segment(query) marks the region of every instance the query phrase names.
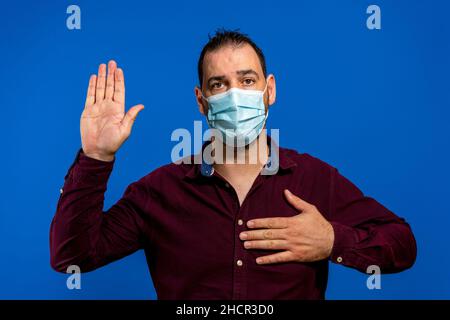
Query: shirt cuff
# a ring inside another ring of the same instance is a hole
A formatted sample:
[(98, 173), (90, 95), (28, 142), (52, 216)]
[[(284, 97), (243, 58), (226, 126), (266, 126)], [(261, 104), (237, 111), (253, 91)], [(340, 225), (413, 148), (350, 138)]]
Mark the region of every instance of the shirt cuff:
[(356, 258), (354, 253), (355, 247), (358, 241), (358, 237), (356, 231), (352, 227), (344, 225), (340, 223), (336, 222), (330, 222), (333, 228), (334, 232), (334, 242), (331, 254), (329, 259), (334, 263), (341, 264), (349, 266), (352, 266), (356, 263), (355, 258)]
[(98, 183), (105, 182), (107, 181), (112, 171), (114, 165), (115, 159), (112, 161), (104, 161), (88, 157), (88, 156), (83, 153), (82, 149), (80, 149), (77, 154), (74, 162), (70, 168), (68, 173), (66, 177), (75, 182), (82, 181), (86, 182), (90, 181)]

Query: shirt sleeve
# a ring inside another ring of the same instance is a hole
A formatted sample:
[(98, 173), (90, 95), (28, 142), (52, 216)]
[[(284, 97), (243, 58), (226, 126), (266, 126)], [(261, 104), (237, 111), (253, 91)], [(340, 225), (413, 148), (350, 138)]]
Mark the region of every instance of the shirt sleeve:
[(142, 241), (141, 237), (143, 225), (142, 215), (145, 210), (146, 189), (142, 180), (134, 183), (129, 186), (120, 200), (107, 211), (103, 212), (104, 198), (108, 179), (113, 168), (113, 162), (107, 162), (89, 158), (79, 150), (75, 161), (67, 173), (57, 206), (57, 210), (50, 227), (50, 245), (51, 267), (60, 272), (66, 272), (67, 267), (71, 265), (77, 265), (83, 273), (91, 271), (115, 260), (119, 259), (136, 251), (142, 247)]
[(416, 257), (416, 242), (410, 227), (403, 218), (397, 216), (374, 199), (365, 195), (351, 182), (339, 173), (336, 169), (332, 168), (330, 189), (331, 197), (330, 209), (331, 215), (330, 221), (334, 229), (335, 239), (330, 259), (333, 262), (353, 268), (365, 273), (368, 267), (373, 265), (379, 267), (382, 273), (390, 273), (399, 272), (412, 266)]

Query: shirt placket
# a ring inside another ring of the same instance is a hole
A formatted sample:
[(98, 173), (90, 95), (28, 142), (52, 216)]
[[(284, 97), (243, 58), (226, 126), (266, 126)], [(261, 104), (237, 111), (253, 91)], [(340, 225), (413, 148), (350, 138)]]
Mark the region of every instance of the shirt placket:
[(262, 183), (262, 177), (258, 176), (243, 202), (240, 206), (237, 193), (229, 183), (225, 182), (225, 187), (230, 190), (233, 194), (235, 212), (234, 219), (234, 244), (233, 267), (233, 292), (232, 299), (235, 300), (246, 299), (247, 295), (247, 283), (246, 278), (248, 270), (249, 260), (249, 256), (244, 247), (242, 242), (238, 236), (241, 232), (246, 230), (246, 219), (250, 217), (247, 211), (247, 204), (251, 195)]
[(240, 239), (239, 235), (245, 228), (244, 215), (245, 208), (245, 204), (242, 206), (238, 206), (238, 210), (234, 220), (234, 247), (233, 280), (233, 299), (245, 299), (246, 295), (246, 277), (245, 277), (248, 266), (248, 262), (247, 255)]

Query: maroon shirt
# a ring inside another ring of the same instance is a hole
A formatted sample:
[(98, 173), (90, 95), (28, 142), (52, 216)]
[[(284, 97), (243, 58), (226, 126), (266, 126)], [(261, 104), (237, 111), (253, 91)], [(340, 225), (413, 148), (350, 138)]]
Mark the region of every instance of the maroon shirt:
[(161, 167), (129, 186), (121, 199), (107, 211), (103, 212), (103, 202), (109, 176), (113, 168), (113, 162), (104, 162), (87, 157), (80, 151), (66, 177), (50, 232), (51, 265), (56, 271), (65, 272), (68, 265), (77, 264), (83, 272), (90, 271), (126, 256), (140, 249), (144, 249), (158, 299), (323, 299), (327, 285), (328, 260), (309, 263), (292, 262), (269, 265), (256, 265), (256, 257), (276, 252), (267, 250), (245, 249), (238, 235), (247, 228), (245, 223), (250, 219), (279, 216), (293, 216), (300, 213), (285, 200), (283, 190), (287, 188), (306, 201), (315, 205), (325, 218), (331, 222), (335, 233), (334, 246), (329, 260), (365, 272), (369, 265), (378, 265), (383, 273), (398, 272), (412, 266), (416, 256), (416, 243), (409, 225), (375, 200), (365, 195), (333, 167), (306, 153), (300, 154), (293, 150), (279, 148), (279, 171), (274, 175), (259, 175), (241, 206), (234, 189), (218, 174), (199, 164), (169, 164)]

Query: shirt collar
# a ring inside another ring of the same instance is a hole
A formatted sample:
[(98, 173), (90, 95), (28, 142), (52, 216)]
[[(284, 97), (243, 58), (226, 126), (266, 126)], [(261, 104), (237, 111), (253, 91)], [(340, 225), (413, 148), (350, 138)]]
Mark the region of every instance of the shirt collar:
[[(270, 165), (271, 162), (276, 159), (276, 155), (278, 154), (279, 169), (282, 171), (288, 171), (293, 169), (297, 164), (289, 155), (289, 151), (285, 149), (278, 146), (275, 141), (272, 141), (271, 137), (267, 134), (267, 142), (269, 146), (269, 159), (266, 165)], [(191, 157), (191, 163), (193, 163), (195, 159), (201, 158), (201, 164), (194, 164), (186, 173), (185, 177), (192, 179), (200, 177), (211, 177), (214, 173), (214, 169), (213, 165), (205, 162), (203, 158), (203, 152), (206, 146), (212, 142), (208, 141), (202, 145), (202, 149), (201, 153)], [(277, 170), (276, 174), (280, 173), (280, 170)]]

